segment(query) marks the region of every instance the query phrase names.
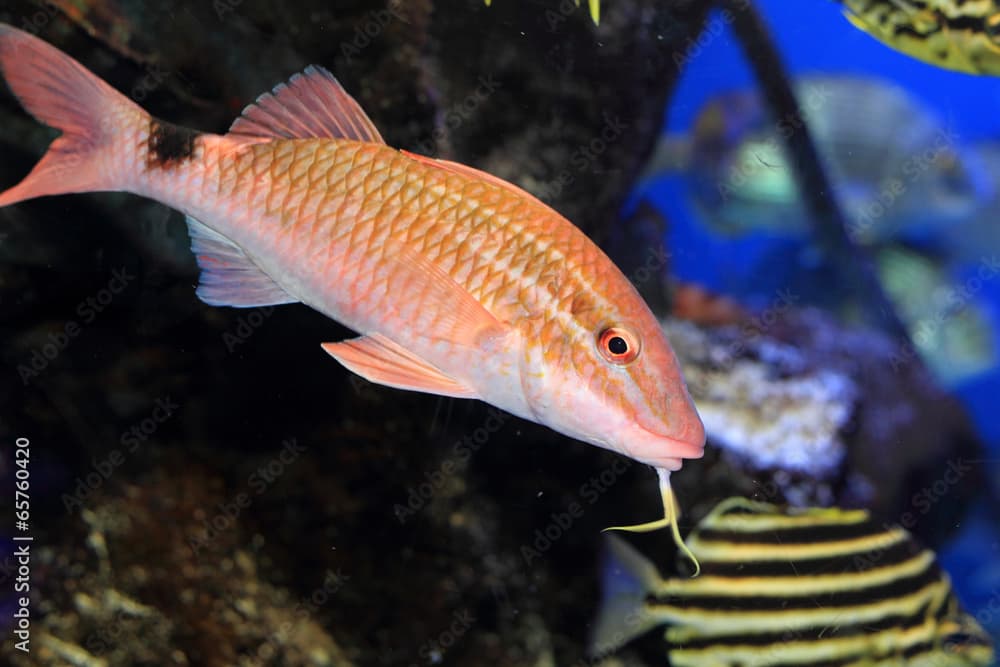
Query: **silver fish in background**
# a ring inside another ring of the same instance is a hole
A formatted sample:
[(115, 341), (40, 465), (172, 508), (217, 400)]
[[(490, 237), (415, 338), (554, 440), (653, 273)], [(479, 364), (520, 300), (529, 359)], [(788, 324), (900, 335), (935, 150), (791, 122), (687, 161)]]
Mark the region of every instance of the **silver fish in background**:
[(994, 0), (842, 0), (845, 15), (852, 25), (899, 52), (938, 67), (978, 75), (1000, 75), (1000, 5)]
[(609, 537), (610, 556), (604, 571), (604, 602), (593, 634), (592, 653), (604, 654), (657, 626), (665, 623), (670, 663), (674, 667), (800, 665), (832, 666), (915, 665), (946, 667), (991, 665), (994, 658), (993, 643), (974, 618), (962, 610), (946, 574), (939, 568), (934, 553), (921, 547), (902, 527), (878, 525), (867, 511), (817, 508), (793, 509), (732, 497), (719, 503), (696, 527), (685, 542), (701, 563), (700, 577), (663, 579), (653, 564), (623, 540)]
[[(833, 181), (836, 196), (848, 219), (848, 232), (856, 242), (871, 249), (882, 285), (897, 309), (921, 357), (944, 385), (955, 386), (995, 366), (997, 356), (988, 307), (979, 294), (956, 299), (962, 288), (961, 270), (968, 264), (976, 268), (991, 252), (1000, 255), (1000, 233), (996, 224), (1000, 203), (1000, 173), (1000, 153), (992, 147), (965, 144), (939, 116), (902, 88), (878, 79), (847, 76), (801, 78), (796, 87), (802, 110)], [(696, 219), (721, 236), (734, 238), (763, 234), (810, 243), (812, 225), (782, 139), (797, 128), (792, 119), (773, 120), (758, 92), (747, 90), (723, 94), (709, 101), (697, 115), (690, 137), (663, 136), (644, 174), (647, 179), (669, 174), (679, 174)], [(856, 307), (833, 286), (809, 277), (816, 258), (798, 275), (785, 257), (768, 257), (761, 275), (774, 275), (777, 266), (792, 274), (786, 281), (823, 289), (823, 303), (851, 317)]]
[(880, 281), (910, 333), (914, 347), (938, 380), (945, 386), (956, 386), (995, 367), (998, 359), (990, 311), (980, 298), (976, 286), (995, 278), (999, 268), (984, 260), (964, 284), (952, 267), (942, 262), (939, 256), (924, 254), (900, 244), (877, 249), (875, 254), (876, 266)]
[[(953, 257), (974, 257), (988, 251), (1000, 253), (1000, 177), (1000, 139), (996, 139), (981, 141), (970, 144), (969, 154), (983, 173), (987, 175), (995, 194), (985, 202), (982, 209), (971, 224), (965, 225), (963, 229), (965, 233), (947, 236), (942, 242), (942, 249)], [(1000, 103), (1000, 99), (995, 99), (994, 106)]]

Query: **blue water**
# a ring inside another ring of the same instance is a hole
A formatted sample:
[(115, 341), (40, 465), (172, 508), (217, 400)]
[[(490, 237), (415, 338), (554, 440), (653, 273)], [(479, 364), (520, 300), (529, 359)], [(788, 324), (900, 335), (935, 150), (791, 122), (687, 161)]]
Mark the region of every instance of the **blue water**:
[[(831, 2), (792, 3), (775, 0), (761, 0), (755, 3), (764, 12), (774, 38), (785, 59), (787, 68), (794, 77), (816, 73), (839, 73), (886, 77), (905, 87), (922, 100), (939, 110), (944, 118), (955, 122), (961, 139), (1000, 138), (1000, 78), (978, 77), (936, 68), (898, 53), (851, 26), (842, 16), (838, 4)], [(738, 44), (728, 30), (724, 31), (686, 65), (684, 75), (667, 115), (669, 129), (687, 128), (702, 104), (721, 90), (751, 86), (754, 81)]]
[[(940, 114), (963, 142), (1000, 139), (1000, 78), (978, 77), (936, 68), (891, 50), (848, 24), (836, 2), (794, 3), (764, 0), (759, 3), (792, 76), (828, 73), (880, 76), (898, 83)], [(668, 244), (674, 252), (673, 267), (680, 280), (697, 282), (719, 292), (739, 295), (746, 303), (762, 305), (787, 281), (789, 266), (772, 265), (766, 273), (760, 270), (761, 262), (770, 256), (797, 257), (808, 268), (811, 249), (805, 242), (760, 234), (735, 240), (722, 239), (702, 226), (686, 204), (682, 179), (664, 178), (655, 181), (641, 194), (667, 214), (671, 227)], [(962, 521), (961, 533), (940, 553), (943, 565), (950, 573), (967, 609), (1000, 639), (1000, 526), (985, 502)], [(713, 26), (715, 34), (686, 66), (684, 75), (665, 114), (665, 130), (672, 134), (685, 133), (705, 102), (723, 91), (751, 87), (756, 83), (740, 48), (721, 15), (716, 15)], [(1000, 486), (1000, 372), (995, 370), (965, 382), (954, 391), (968, 409), (989, 448), (985, 464), (992, 472), (994, 489)], [(1000, 313), (1000, 279), (986, 282), (979, 296)], [(1000, 256), (1000, 248), (986, 248), (982, 251)]]

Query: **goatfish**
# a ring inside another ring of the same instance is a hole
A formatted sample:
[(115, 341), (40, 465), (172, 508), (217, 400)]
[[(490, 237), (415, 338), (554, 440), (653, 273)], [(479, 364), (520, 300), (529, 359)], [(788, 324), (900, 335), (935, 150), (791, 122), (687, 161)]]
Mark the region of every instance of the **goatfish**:
[(592, 652), (605, 654), (660, 624), (669, 624), (666, 634), (670, 663), (673, 667), (807, 665), (872, 667), (878, 665), (991, 666), (994, 656), (991, 639), (974, 618), (961, 609), (946, 573), (939, 568), (934, 553), (921, 547), (903, 527), (879, 525), (867, 511), (832, 508), (793, 509), (731, 497), (717, 505), (689, 534), (686, 545), (700, 561), (702, 573), (699, 578), (662, 578), (653, 564), (623, 540), (609, 536), (609, 555), (604, 574), (604, 603), (593, 633)]
[(387, 147), (374, 124), (327, 70), (312, 65), (249, 105), (224, 136), (183, 128), (155, 118), (58, 49), (25, 32), (0, 23), (0, 69), (14, 95), (36, 119), (62, 132), (27, 178), (0, 194), (0, 208), (45, 195), (120, 190), (150, 198), (184, 213), (201, 275), (196, 294), (206, 304), (244, 308), (301, 302), (361, 334), (356, 338), (321, 345), (341, 365), (376, 384), (452, 397), (475, 398), (588, 443), (615, 451), (657, 469), (664, 509), (663, 519), (622, 529), (647, 530), (668, 526), (681, 547), (669, 474), (703, 453), (705, 432), (662, 327), (628, 279), (584, 233), (550, 207), (511, 183), (464, 165)]
[(994, 0), (978, 0), (974, 2), (961, 0), (842, 0), (845, 15), (852, 25), (897, 51), (938, 67), (979, 75), (1000, 75), (1000, 5)]

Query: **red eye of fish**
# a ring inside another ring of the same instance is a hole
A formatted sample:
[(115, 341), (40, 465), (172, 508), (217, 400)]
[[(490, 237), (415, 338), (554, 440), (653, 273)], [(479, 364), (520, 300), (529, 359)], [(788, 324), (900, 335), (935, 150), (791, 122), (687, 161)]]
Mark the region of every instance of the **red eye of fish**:
[(599, 334), (597, 342), (598, 350), (607, 361), (620, 365), (624, 365), (633, 361), (638, 355), (640, 347), (638, 339), (630, 332), (620, 327), (610, 327)]

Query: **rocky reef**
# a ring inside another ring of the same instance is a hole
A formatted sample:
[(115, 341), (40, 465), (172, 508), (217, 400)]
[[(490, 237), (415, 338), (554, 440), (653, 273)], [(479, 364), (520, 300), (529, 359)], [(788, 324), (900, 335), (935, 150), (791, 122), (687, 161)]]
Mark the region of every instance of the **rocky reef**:
[(211, 499), (218, 507), (227, 508), (216, 477), (199, 475), (199, 470), (172, 471), (165, 468), (139, 486), (126, 483), (117, 495), (98, 494), (69, 526), (77, 533), (59, 545), (43, 546), (34, 566), (46, 576), (37, 609), (44, 620), (34, 636), (35, 650), (32, 659), (17, 664), (67, 664), (89, 667), (116, 665), (243, 665), (268, 664), (326, 666), (352, 664), (330, 635), (315, 619), (315, 611), (332, 601), (350, 579), (333, 569), (306, 595), (297, 595), (259, 575), (270, 563), (260, 554), (264, 537), (247, 534), (231, 514), (207, 516), (201, 502)]
[[(710, 499), (736, 494), (798, 505), (865, 507), (888, 521), (901, 521), (928, 543), (939, 544), (948, 535), (954, 513), (973, 500), (986, 472), (974, 463), (983, 451), (960, 404), (940, 389), (912, 349), (902, 347), (887, 335), (869, 330), (844, 327), (819, 310), (796, 307), (790, 294), (777, 295), (772, 307), (730, 325), (707, 328), (680, 321), (667, 321), (664, 326), (678, 354), (710, 440), (719, 452), (715, 466), (727, 471), (720, 486), (707, 487)], [(697, 479), (689, 490), (695, 494), (705, 492), (704, 479)]]
[[(273, 388), (261, 388), (272, 410), (300, 412), (294, 436), (193, 436), (226, 403), (195, 378), (196, 359), (185, 360), (193, 391), (154, 418), (156, 402), (100, 419), (129, 425), (114, 440), (104, 439), (69, 464), (63, 447), (76, 435), (58, 427), (35, 442), (51, 442), (54, 455), (43, 453), (37, 469), (52, 471), (52, 505), (39, 521), (40, 559), (36, 571), (37, 650), (27, 664), (131, 665), (136, 664), (275, 665), (572, 664), (582, 659), (596, 601), (602, 527), (655, 515), (657, 500), (652, 472), (615, 455), (574, 443), (480, 404), (396, 392), (337, 374), (304, 356), (290, 370), (303, 382), (301, 391), (285, 398)], [(963, 416), (931, 387), (873, 379), (866, 353), (880, 354), (878, 334), (845, 331), (818, 312), (790, 309), (767, 331), (666, 321), (709, 430), (710, 442), (705, 460), (688, 462), (674, 479), (688, 527), (722, 497), (734, 494), (804, 504), (868, 505), (888, 520), (901, 521), (907, 510), (916, 518), (909, 527), (934, 543), (946, 535), (936, 502), (924, 513), (912, 494), (937, 490), (920, 472), (945, 470), (950, 456), (975, 457), (975, 441), (963, 438)], [(241, 344), (254, 352), (227, 362), (254, 376), (274, 336), (295, 336), (279, 311)], [(662, 640), (654, 636), (604, 664), (656, 664)], [(668, 569), (673, 551), (666, 535), (645, 535), (644, 545)], [(959, 488), (946, 489), (948, 517), (976, 485), (969, 472)], [(303, 400), (309, 386), (350, 387), (336, 399)], [(82, 403), (90, 389), (73, 386), (54, 368), (51, 382)], [(230, 428), (245, 434), (262, 402), (237, 411), (248, 424)], [(808, 464), (799, 456), (795, 441), (812, 448)], [(54, 408), (37, 396), (30, 414)], [(223, 328), (213, 344), (225, 351)]]

